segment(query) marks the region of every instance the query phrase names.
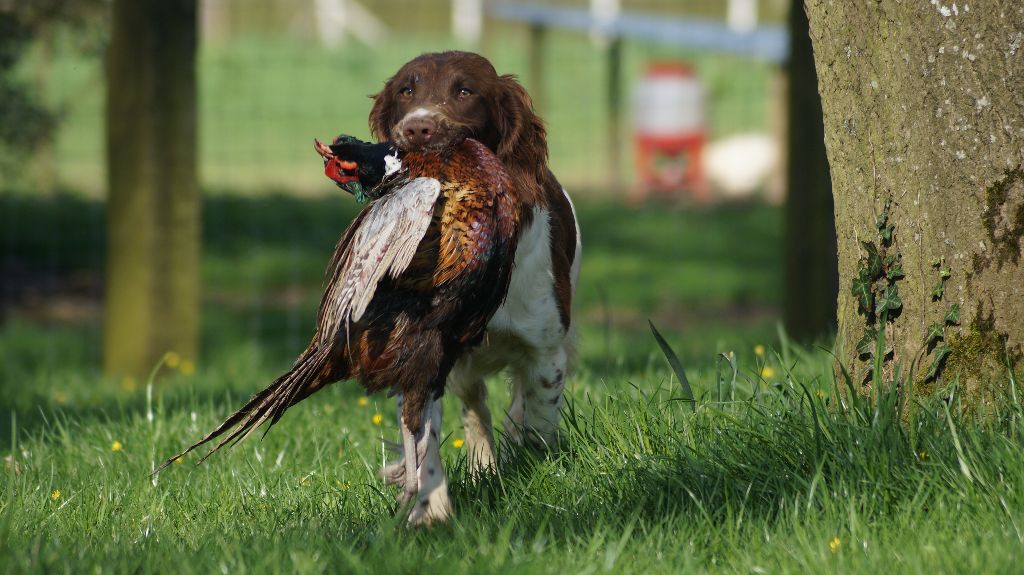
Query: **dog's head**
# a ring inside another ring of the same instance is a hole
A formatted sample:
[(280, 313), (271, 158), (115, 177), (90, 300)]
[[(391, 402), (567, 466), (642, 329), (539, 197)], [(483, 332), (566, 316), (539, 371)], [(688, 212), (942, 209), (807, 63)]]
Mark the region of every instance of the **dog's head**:
[(542, 121), (533, 112), (531, 98), (511, 74), (499, 76), (487, 59), (474, 53), (451, 51), (424, 54), (405, 64), (385, 85), (382, 91), (375, 96), (370, 118), (370, 127), (377, 140), (392, 140), (405, 150), (422, 150), (441, 149), (468, 136), (477, 139), (490, 148), (507, 164), (529, 166), (535, 171), (546, 163), (547, 151)]

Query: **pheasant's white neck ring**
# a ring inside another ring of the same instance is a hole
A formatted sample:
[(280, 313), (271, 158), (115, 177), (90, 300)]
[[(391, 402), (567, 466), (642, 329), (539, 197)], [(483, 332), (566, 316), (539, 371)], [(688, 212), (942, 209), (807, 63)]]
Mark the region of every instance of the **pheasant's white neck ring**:
[(401, 170), (402, 166), (402, 161), (397, 157), (398, 152), (396, 151), (391, 155), (384, 156), (385, 170), (384, 176), (387, 177)]

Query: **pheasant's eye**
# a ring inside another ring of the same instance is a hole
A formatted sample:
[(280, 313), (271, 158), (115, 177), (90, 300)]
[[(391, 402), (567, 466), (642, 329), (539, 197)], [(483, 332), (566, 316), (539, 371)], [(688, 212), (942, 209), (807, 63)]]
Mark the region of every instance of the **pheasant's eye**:
[(399, 91), (400, 95), (405, 97), (409, 97), (413, 95), (413, 90), (411, 87), (405, 86), (407, 87), (404, 87)]
[(465, 98), (474, 95), (474, 93), (471, 89), (464, 87), (463, 87), (459, 89), (458, 93), (458, 97), (461, 98)]

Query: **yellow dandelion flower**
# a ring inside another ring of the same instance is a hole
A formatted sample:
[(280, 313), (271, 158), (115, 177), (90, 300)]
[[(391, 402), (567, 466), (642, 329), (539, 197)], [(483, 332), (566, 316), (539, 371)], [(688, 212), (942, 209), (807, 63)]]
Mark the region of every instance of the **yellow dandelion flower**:
[(181, 358), (179, 354), (173, 351), (168, 351), (164, 357), (164, 362), (167, 367), (174, 369), (178, 367), (181, 363)]
[(367, 397), (361, 397), (357, 400), (357, 404), (361, 407), (366, 407), (369, 403), (369, 398)]
[(135, 391), (136, 387), (136, 380), (132, 377), (124, 377), (121, 381), (120, 386), (123, 391), (129, 393)]
[(918, 459), (922, 461), (928, 459), (929, 455), (927, 451), (921, 450), (923, 451), (918, 452)]
[(121, 442), (116, 440), (112, 442), (111, 446), (111, 450), (115, 452), (119, 452), (122, 451), (123, 446)]
[(763, 366), (760, 372), (761, 377), (766, 380), (771, 378), (775, 376), (775, 371), (772, 367), (768, 366)]
[(188, 376), (192, 376), (195, 372), (195, 363), (189, 360), (185, 360), (181, 362), (180, 371), (183, 375)]
[(53, 490), (51, 494), (51, 499), (52, 501), (56, 501), (61, 498), (61, 494), (60, 490)]
[(455, 438), (452, 443), (453, 447), (457, 449), (461, 448), (464, 444), (464, 440), (461, 438)]
[(763, 345), (759, 344), (754, 347), (754, 352), (756, 356), (763, 357), (765, 354), (765, 348)]
[(829, 548), (832, 553), (836, 553), (840, 547), (842, 541), (838, 537), (834, 537), (829, 543)]
[(54, 400), (59, 404), (64, 404), (67, 400), (67, 396), (64, 392), (60, 391), (56, 391), (53, 396)]
[(381, 425), (383, 421), (383, 415), (379, 413), (377, 413), (372, 416), (371, 420), (374, 425)]
[(179, 464), (179, 465), (183, 463), (183, 458), (181, 457), (176, 457), (174, 460), (174, 464)]

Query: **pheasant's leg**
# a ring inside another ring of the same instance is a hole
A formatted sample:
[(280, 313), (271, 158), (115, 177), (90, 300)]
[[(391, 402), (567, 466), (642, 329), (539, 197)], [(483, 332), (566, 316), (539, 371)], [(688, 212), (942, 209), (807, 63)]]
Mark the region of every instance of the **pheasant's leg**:
[(491, 415), (486, 403), (487, 390), (482, 378), (467, 379), (457, 378), (454, 373), (450, 378), (452, 391), (459, 397), (462, 403), (462, 416), (470, 473), (475, 477), (493, 471), (495, 467), (495, 454)]
[(399, 414), (403, 451), (404, 471), (401, 485), (401, 490), (398, 501), (400, 506), (403, 506), (412, 500), (417, 495), (418, 487), (416, 479), (417, 459), (417, 431), (407, 426)]
[(404, 453), (409, 453), (406, 447), (405, 435), (402, 420), (402, 415), (403, 398), (402, 394), (397, 394), (396, 399), (396, 405), (399, 428), (402, 432), (402, 439), (397, 447), (398, 459), (388, 464), (380, 471), (380, 475), (386, 484), (399, 486), (404, 488), (406, 474)]
[(514, 441), (535, 444), (548, 448), (556, 447), (561, 414), (560, 410), (564, 403), (563, 394), (568, 361), (568, 355), (564, 346), (559, 346), (533, 356), (529, 361), (513, 367), (513, 388), (516, 393), (509, 414), (509, 420), (506, 424), (506, 434)]
[(406, 451), (406, 477), (415, 478), (415, 481), (406, 481), (406, 493), (410, 492), (410, 484), (415, 484), (415, 503), (409, 513), (408, 522), (413, 525), (429, 524), (436, 521), (445, 521), (451, 516), (451, 505), (447, 488), (447, 482), (439, 450), (439, 438), (442, 415), (442, 401), (438, 399), (427, 403), (420, 428), (414, 433), (415, 441), (413, 448)]

